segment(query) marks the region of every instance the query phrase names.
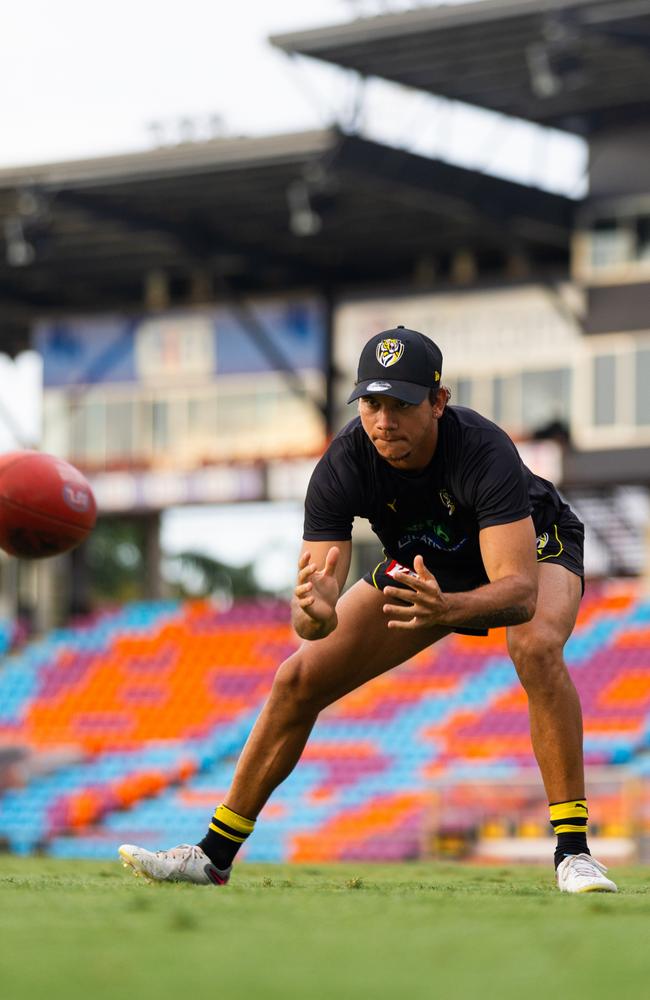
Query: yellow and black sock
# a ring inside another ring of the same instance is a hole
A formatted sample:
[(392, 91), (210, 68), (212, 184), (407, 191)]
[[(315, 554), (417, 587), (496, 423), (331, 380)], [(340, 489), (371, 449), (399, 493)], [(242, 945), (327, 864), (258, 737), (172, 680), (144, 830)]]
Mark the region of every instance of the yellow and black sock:
[(255, 821), (242, 817), (221, 803), (216, 809), (208, 830), (205, 836), (198, 844), (216, 867), (222, 870), (227, 869), (232, 863), (237, 852), (253, 830), (255, 825)]
[(588, 854), (587, 835), (588, 812), (586, 799), (577, 800), (573, 799), (566, 802), (549, 804), (550, 820), (558, 839), (555, 854), (555, 868), (563, 861), (565, 856), (583, 853)]

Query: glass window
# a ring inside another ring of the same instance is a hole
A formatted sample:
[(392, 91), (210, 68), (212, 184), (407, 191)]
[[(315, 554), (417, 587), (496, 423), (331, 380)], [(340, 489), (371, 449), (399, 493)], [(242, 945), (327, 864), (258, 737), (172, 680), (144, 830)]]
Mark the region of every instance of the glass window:
[(496, 376), (493, 381), (492, 388), (492, 420), (514, 433), (518, 433), (521, 428), (521, 378), (519, 374), (503, 376)]
[(152, 415), (153, 447), (154, 451), (167, 448), (169, 444), (168, 407), (166, 402), (162, 400), (156, 400), (153, 404), (151, 413)]
[(120, 460), (131, 456), (133, 450), (134, 434), (134, 404), (130, 401), (115, 401), (107, 404), (106, 411), (106, 448), (107, 458)]
[(105, 457), (106, 435), (106, 407), (104, 403), (89, 401), (85, 408), (85, 442), (84, 453), (91, 462), (103, 462)]
[(591, 248), (592, 265), (597, 268), (621, 264), (628, 262), (633, 259), (635, 251), (634, 245), (635, 239), (631, 228), (618, 220), (604, 220), (596, 224), (592, 231), (590, 244)]
[(594, 357), (593, 378), (593, 423), (597, 426), (612, 426), (616, 421), (616, 358), (613, 354)]
[(194, 432), (200, 432), (202, 429), (202, 413), (203, 399), (200, 397), (189, 397), (188, 402), (188, 409), (187, 414), (188, 428), (190, 435)]
[(217, 425), (217, 404), (216, 393), (201, 399), (197, 416), (198, 425), (202, 433), (212, 435), (216, 433)]
[(86, 457), (85, 422), (85, 407), (79, 406), (72, 402), (70, 402), (68, 412), (68, 419), (70, 426), (71, 448), (71, 454), (81, 460)]
[(261, 391), (256, 394), (251, 401), (251, 412), (255, 411), (255, 420), (271, 422), (275, 419), (278, 412), (282, 412), (283, 408), (289, 408), (293, 401), (292, 394), (287, 391), (283, 392), (275, 391)]
[(167, 433), (168, 445), (170, 452), (174, 453), (183, 448), (183, 442), (187, 439), (188, 426), (189, 400), (187, 396), (179, 396), (167, 400)]
[(219, 435), (234, 435), (247, 432), (254, 423), (254, 416), (251, 412), (251, 402), (250, 397), (246, 397), (234, 395), (221, 395), (217, 401), (217, 430)]
[(650, 424), (650, 348), (645, 348), (637, 350), (635, 372), (636, 392), (636, 423), (640, 425), (646, 425)]
[(91, 400), (70, 403), (70, 417), (72, 429), (73, 447), (73, 455), (78, 457), (80, 461), (86, 461), (90, 464), (94, 465), (103, 463), (105, 455), (106, 437), (106, 408), (103, 402)]
[(493, 379), (493, 401), (492, 410), (493, 418), (496, 423), (500, 423), (504, 421), (504, 378), (498, 376)]
[(526, 431), (531, 431), (557, 420), (568, 423), (570, 415), (571, 369), (554, 370), (527, 372), (522, 373), (522, 423)]
[(139, 411), (139, 417), (138, 440), (136, 449), (136, 453), (148, 461), (151, 455), (153, 434), (153, 404), (151, 400), (147, 399), (143, 399), (140, 404)]
[(458, 405), (470, 407), (472, 406), (472, 380), (465, 378), (459, 378), (457, 384), (456, 399), (451, 401), (455, 401)]

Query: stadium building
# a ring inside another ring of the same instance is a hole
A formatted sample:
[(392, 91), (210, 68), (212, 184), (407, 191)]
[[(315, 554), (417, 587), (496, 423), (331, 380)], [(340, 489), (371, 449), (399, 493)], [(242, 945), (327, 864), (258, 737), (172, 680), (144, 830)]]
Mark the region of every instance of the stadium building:
[[(589, 147), (589, 191), (573, 210), (568, 295), (556, 297), (556, 331), (564, 322), (564, 332), (555, 340), (540, 331), (533, 356), (541, 361), (536, 374), (524, 363), (540, 314), (536, 303), (528, 311), (529, 328), (518, 320), (520, 355), (512, 354), (512, 342), (495, 340), (496, 310), (484, 310), (481, 324), (471, 323), (476, 340), (469, 351), (461, 349), (464, 362), (457, 398), (493, 416), (518, 437), (565, 425), (571, 447), (564, 448), (559, 479), (591, 528), (590, 569), (600, 573), (640, 573), (646, 560), (642, 528), (648, 517), (647, 482), (650, 411), (646, 389), (650, 360), (649, 177), (647, 167), (650, 138), (649, 4), (600, 0), (541, 0), (489, 0), (365, 19), (331, 28), (278, 36), (273, 42), (286, 51), (325, 60), (367, 76), (381, 77), (443, 97), (583, 136)], [(499, 346), (515, 370), (503, 372)], [(443, 319), (439, 339), (445, 344)]]

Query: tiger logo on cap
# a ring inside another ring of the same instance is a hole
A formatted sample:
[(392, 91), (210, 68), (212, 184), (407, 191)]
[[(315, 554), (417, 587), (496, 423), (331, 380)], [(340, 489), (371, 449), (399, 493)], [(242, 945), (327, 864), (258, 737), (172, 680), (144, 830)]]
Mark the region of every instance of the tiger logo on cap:
[(404, 343), (398, 339), (389, 338), (383, 340), (377, 345), (376, 352), (376, 358), (381, 365), (386, 368), (390, 367), (399, 361), (403, 355), (404, 351)]

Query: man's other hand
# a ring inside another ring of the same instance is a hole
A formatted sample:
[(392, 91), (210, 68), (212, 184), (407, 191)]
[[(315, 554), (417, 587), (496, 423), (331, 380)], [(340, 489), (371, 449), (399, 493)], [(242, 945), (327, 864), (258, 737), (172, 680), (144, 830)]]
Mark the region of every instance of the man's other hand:
[(327, 553), (324, 566), (320, 571), (311, 559), (311, 554), (308, 550), (302, 551), (298, 565), (298, 580), (294, 593), (297, 606), (315, 622), (326, 624), (332, 619), (340, 592), (339, 583), (335, 572), (341, 552), (337, 546), (332, 546)]

